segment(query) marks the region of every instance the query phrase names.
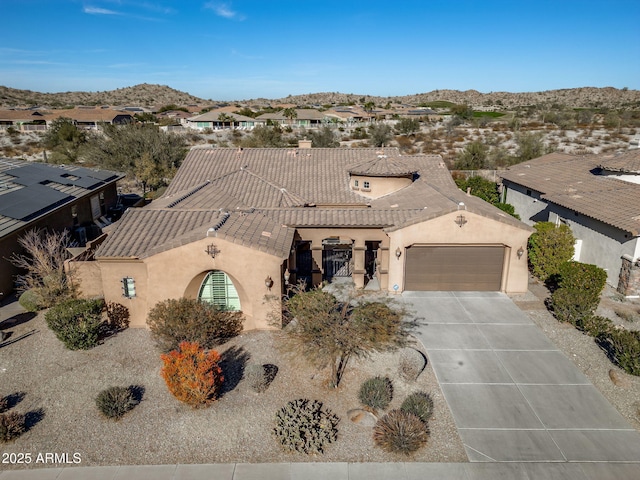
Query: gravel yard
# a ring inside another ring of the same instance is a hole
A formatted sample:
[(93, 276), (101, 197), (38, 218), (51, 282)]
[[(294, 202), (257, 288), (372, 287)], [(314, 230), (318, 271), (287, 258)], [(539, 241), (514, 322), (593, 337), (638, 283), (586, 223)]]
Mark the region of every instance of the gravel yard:
[[(348, 410), (360, 407), (357, 395), (361, 382), (370, 376), (387, 375), (393, 380), (394, 397), (390, 408), (397, 408), (408, 394), (417, 390), (429, 391), (435, 403), (435, 412), (429, 424), (431, 435), (428, 445), (407, 459), (422, 462), (466, 462), (467, 458), (448, 408), (429, 364), (415, 383), (405, 383), (397, 374), (398, 354), (381, 354), (350, 364), (338, 391), (323, 386), (328, 374), (308, 367), (302, 359), (284, 359), (277, 347), (279, 332), (256, 331), (243, 334), (221, 347), (226, 384), (223, 396), (209, 408), (195, 410), (178, 402), (168, 391), (160, 375), (161, 360), (147, 329), (129, 329), (89, 351), (68, 351), (47, 327), (41, 314), (15, 326), (0, 325), (1, 329), (13, 332), (9, 342), (29, 332), (33, 334), (0, 348), (0, 395), (24, 392), (24, 397), (12, 410), (19, 412), (31, 412), (31, 429), (10, 444), (2, 444), (3, 452), (30, 453), (35, 458), (40, 453), (80, 453), (82, 466), (140, 464), (253, 462), (364, 462), (405, 461), (407, 457), (389, 454), (374, 446), (371, 427), (354, 424), (346, 416)], [(303, 397), (318, 400), (340, 417), (338, 441), (328, 446), (324, 455), (316, 456), (284, 452), (271, 434), (275, 412), (288, 401)], [(142, 385), (145, 390), (142, 402), (118, 422), (103, 418), (95, 406), (95, 398), (99, 391), (113, 385)], [(242, 379), (242, 368), (248, 362), (270, 363), (278, 366), (278, 373), (266, 393), (256, 394)], [(22, 314), (17, 321), (29, 319), (31, 314)]]
[[(39, 453), (80, 454), (81, 466), (140, 464), (255, 462), (382, 462), (387, 461), (466, 462), (467, 458), (450, 413), (434, 374), (429, 365), (415, 383), (407, 383), (397, 375), (399, 353), (376, 354), (368, 360), (354, 361), (348, 368), (340, 388), (335, 391), (326, 387), (327, 372), (319, 372), (307, 365), (303, 359), (283, 357), (278, 348), (280, 332), (257, 331), (246, 333), (220, 347), (226, 381), (223, 396), (209, 408), (194, 410), (171, 397), (159, 373), (162, 363), (147, 329), (128, 329), (89, 351), (68, 351), (46, 326), (43, 315), (21, 314), (4, 319), (0, 329), (12, 334), (0, 347), (0, 395), (17, 394), (18, 402), (12, 410), (29, 414), (31, 429), (14, 441), (1, 447), (3, 452), (30, 453), (34, 459)], [(374, 375), (387, 375), (393, 380), (394, 397), (390, 408), (397, 408), (408, 394), (417, 390), (430, 392), (435, 404), (435, 412), (429, 424), (431, 436), (428, 445), (409, 458), (386, 453), (373, 445), (371, 428), (352, 423), (347, 417), (347, 410), (360, 407), (357, 395), (361, 382)], [(511, 298), (577, 366), (634, 427), (640, 430), (640, 377), (630, 376), (612, 364), (593, 340), (570, 325), (560, 323), (545, 309), (543, 301), (547, 294), (543, 286), (533, 281), (527, 294)], [(288, 401), (302, 397), (318, 400), (340, 417), (338, 441), (330, 445), (324, 455), (314, 456), (284, 452), (271, 434), (275, 412)], [(145, 388), (142, 402), (118, 422), (104, 419), (97, 410), (94, 399), (99, 391), (113, 385), (139, 385)], [(270, 363), (278, 366), (278, 373), (266, 393), (256, 394), (242, 377), (242, 370), (247, 363)], [(614, 308), (633, 311), (640, 306), (637, 300), (622, 302), (608, 289), (598, 313), (612, 315)], [(5, 465), (1, 468), (22, 468), (26, 466)], [(30, 467), (54, 466), (31, 463)]]

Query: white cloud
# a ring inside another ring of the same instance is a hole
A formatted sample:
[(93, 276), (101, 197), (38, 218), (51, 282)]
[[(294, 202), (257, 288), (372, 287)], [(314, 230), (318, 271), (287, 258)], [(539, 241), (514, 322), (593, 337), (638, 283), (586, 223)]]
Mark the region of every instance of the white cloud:
[(120, 13), (112, 10), (96, 7), (86, 6), (84, 7), (83, 8), (83, 12), (88, 14), (97, 15), (120, 15)]
[(211, 10), (217, 15), (227, 19), (231, 19), (240, 20), (240, 21), (245, 20), (245, 16), (231, 9), (230, 4), (220, 2), (210, 1), (205, 4), (204, 8)]

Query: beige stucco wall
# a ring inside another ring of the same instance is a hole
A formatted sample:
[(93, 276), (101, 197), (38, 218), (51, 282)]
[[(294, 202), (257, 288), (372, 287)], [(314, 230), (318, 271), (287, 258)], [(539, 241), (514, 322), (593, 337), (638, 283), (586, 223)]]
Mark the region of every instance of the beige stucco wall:
[[(389, 256), (389, 281), (388, 288), (390, 292), (394, 292), (393, 286), (398, 285), (398, 292), (402, 292), (404, 288), (404, 273), (405, 249), (414, 244), (469, 245), (489, 244), (494, 245), (504, 245), (508, 247), (503, 272), (502, 290), (508, 293), (522, 293), (528, 290), (528, 273), (526, 253), (527, 241), (530, 234), (528, 230), (496, 221), (467, 211), (457, 211), (431, 220), (427, 222), (410, 226), (393, 232), (389, 232), (390, 241)], [(463, 227), (459, 227), (455, 222), (456, 217), (462, 213), (466, 216), (467, 222)], [(516, 253), (521, 246), (525, 252), (519, 260)], [(396, 248), (400, 248), (402, 255), (399, 261), (395, 255)]]
[[(105, 300), (117, 301), (130, 308), (132, 327), (145, 327), (148, 311), (160, 301), (172, 298), (176, 299), (181, 297), (196, 298), (202, 281), (207, 271), (222, 270), (231, 278), (239, 294), (242, 312), (245, 316), (244, 330), (276, 328), (270, 322), (269, 314), (274, 306), (265, 297), (271, 295), (279, 301), (282, 290), (282, 259), (272, 255), (216, 238), (204, 238), (204, 239), (166, 251), (140, 261), (130, 262), (126, 261), (100, 260), (104, 289)], [(132, 299), (122, 298), (121, 281), (126, 275), (135, 279), (136, 297)], [(206, 246), (213, 242), (221, 252), (212, 259), (206, 252)], [(274, 283), (270, 290), (264, 285), (267, 275), (271, 277)]]
[[(352, 190), (367, 198), (377, 198), (397, 191), (411, 184), (412, 182), (411, 178), (401, 177), (377, 177), (369, 176), (351, 175), (350, 180), (350, 186)], [(364, 188), (364, 182), (369, 182), (369, 189)], [(355, 181), (358, 181), (358, 187), (355, 186)]]

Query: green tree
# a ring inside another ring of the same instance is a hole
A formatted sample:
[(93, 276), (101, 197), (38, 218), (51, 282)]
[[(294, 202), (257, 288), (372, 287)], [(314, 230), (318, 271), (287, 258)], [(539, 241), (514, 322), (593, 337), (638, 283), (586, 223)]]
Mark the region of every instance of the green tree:
[(452, 115), (456, 116), (464, 120), (470, 120), (473, 116), (473, 109), (469, 105), (465, 104), (456, 104), (458, 105), (453, 105), (450, 109)]
[(526, 161), (544, 155), (545, 150), (541, 132), (527, 132), (517, 134), (515, 140), (518, 147), (516, 155), (520, 162)]
[(409, 118), (404, 117), (400, 119), (396, 122), (395, 129), (398, 134), (407, 135), (411, 135), (416, 133), (420, 131), (420, 123), (417, 119)]
[(485, 168), (488, 155), (488, 149), (479, 139), (466, 145), (462, 151), (458, 153), (454, 166), (455, 169), (464, 170), (477, 170)]
[(79, 158), (80, 151), (87, 140), (87, 134), (85, 130), (78, 129), (71, 119), (61, 117), (52, 121), (42, 142), (42, 146), (46, 149), (51, 151), (50, 160), (54, 163), (76, 163)]
[(258, 126), (251, 131), (251, 134), (243, 138), (240, 143), (240, 146), (250, 148), (257, 148), (274, 147), (279, 148), (285, 146), (285, 142), (283, 138), (282, 131), (279, 125), (274, 125)]
[(139, 162), (135, 165), (134, 174), (139, 183), (143, 185), (143, 194), (145, 194), (148, 188), (153, 191), (163, 184), (166, 173), (164, 167), (153, 159), (149, 153), (150, 152), (144, 152)]
[(126, 172), (129, 176), (134, 176), (145, 153), (149, 155), (150, 159), (163, 170), (168, 177), (172, 176), (184, 158), (187, 152), (184, 138), (177, 135), (159, 130), (157, 126), (151, 125), (130, 124), (121, 126), (109, 125), (104, 125), (103, 134), (97, 134), (91, 137), (83, 150), (83, 157), (88, 163), (104, 168)]
[(562, 264), (571, 260), (573, 256), (575, 239), (570, 229), (567, 225), (562, 224), (558, 226), (551, 222), (539, 222), (534, 225), (536, 231), (530, 237), (528, 243), (528, 253), (529, 265), (533, 275), (545, 282), (552, 280), (552, 277), (558, 274)]
[(487, 202), (496, 205), (499, 201), (499, 194), (497, 184), (480, 176), (474, 176), (469, 178), (460, 177), (455, 180), (456, 183), (461, 190), (466, 191), (469, 189), (471, 194), (480, 198)]
[(375, 106), (375, 103), (371, 101), (370, 101), (363, 103), (363, 108), (365, 112), (370, 113), (374, 110)]
[(313, 147), (322, 148), (334, 148), (340, 146), (340, 142), (337, 140), (333, 130), (328, 126), (324, 125), (321, 129), (309, 132), (311, 138)]
[(369, 127), (370, 140), (371, 144), (375, 147), (379, 147), (390, 144), (389, 143), (393, 137), (393, 136), (391, 127), (387, 124), (383, 123), (376, 123)]
[(405, 345), (411, 328), (415, 324), (405, 320), (403, 311), (393, 309), (383, 302), (354, 302), (350, 299), (342, 303), (331, 294), (320, 289), (316, 289), (306, 292), (296, 289), (293, 296), (283, 302), (284, 309), (288, 317), (295, 320), (289, 324), (285, 330), (289, 350), (295, 354), (299, 353), (318, 368), (330, 367), (331, 373), (330, 383), (334, 388), (339, 385), (350, 359), (354, 358), (365, 357), (376, 351), (385, 351)]

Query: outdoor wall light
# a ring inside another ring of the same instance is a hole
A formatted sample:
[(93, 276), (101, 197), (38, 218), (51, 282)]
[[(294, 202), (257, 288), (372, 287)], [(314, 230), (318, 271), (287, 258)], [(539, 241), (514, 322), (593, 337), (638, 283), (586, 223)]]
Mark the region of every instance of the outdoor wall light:
[(125, 277), (121, 279), (122, 286), (123, 296), (130, 299), (136, 296), (135, 286), (135, 282), (133, 278), (129, 277)]
[(461, 229), (467, 222), (467, 220), (464, 215), (458, 215), (456, 218), (455, 222)]
[(269, 276), (267, 276), (265, 280), (265, 286), (270, 290), (274, 283), (272, 278)]
[(522, 246), (517, 250), (517, 255), (518, 259), (521, 259), (524, 253), (524, 250)]
[(288, 267), (285, 271), (283, 276), (285, 283), (286, 284), (288, 285), (290, 277), (290, 273), (288, 269)]
[(398, 247), (395, 252), (395, 255), (397, 259), (401, 259), (400, 258), (402, 254), (402, 252), (400, 248)]
[(207, 254), (211, 256), (211, 258), (215, 258), (217, 254), (221, 253), (220, 251), (215, 244), (211, 244), (207, 246), (206, 250), (205, 250)]

